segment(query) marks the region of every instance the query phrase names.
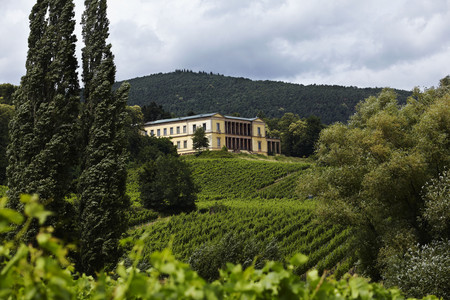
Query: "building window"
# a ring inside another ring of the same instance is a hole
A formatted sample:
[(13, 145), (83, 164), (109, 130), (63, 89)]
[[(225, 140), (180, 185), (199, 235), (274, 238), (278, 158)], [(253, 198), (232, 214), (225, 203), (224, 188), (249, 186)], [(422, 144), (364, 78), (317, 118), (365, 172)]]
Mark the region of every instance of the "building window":
[(186, 133), (187, 131), (187, 127), (185, 124), (183, 127), (183, 133)]
[(187, 142), (186, 139), (183, 143), (184, 148), (187, 148)]
[(193, 126), (193, 132), (195, 132), (197, 128), (195, 123)]
[(258, 151), (261, 151), (261, 141), (258, 141)]
[(221, 138), (219, 138), (221, 137), (217, 138), (217, 146), (220, 147), (221, 145)]
[(160, 129), (157, 129), (157, 135), (159, 138), (160, 134)]
[(220, 123), (216, 123), (217, 131), (218, 132), (220, 133), (221, 129), (220, 131)]
[(176, 133), (179, 134), (180, 134), (180, 126), (177, 126), (176, 129)]
[(180, 149), (181, 145), (181, 142), (179, 141), (177, 141), (177, 149)]
[(173, 135), (173, 127), (170, 127), (170, 135)]
[(258, 136), (261, 136), (261, 128), (259, 127), (257, 128)]
[(154, 130), (151, 130), (150, 133), (151, 136), (154, 136)]
[(167, 128), (164, 128), (163, 131), (164, 136), (168, 135), (167, 134)]
[(206, 130), (206, 123), (203, 123), (203, 128), (205, 132)]

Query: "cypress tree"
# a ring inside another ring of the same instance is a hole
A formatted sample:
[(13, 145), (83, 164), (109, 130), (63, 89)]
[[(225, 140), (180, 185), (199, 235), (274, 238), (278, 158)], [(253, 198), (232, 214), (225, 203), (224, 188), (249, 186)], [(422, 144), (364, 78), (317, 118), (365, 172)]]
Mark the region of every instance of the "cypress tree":
[[(72, 0), (37, 0), (30, 15), (30, 32), (28, 42), (28, 51), (26, 65), (26, 73), (22, 78), (20, 87), (14, 96), (15, 114), (10, 124), (10, 142), (7, 153), (9, 164), (7, 171), (10, 202), (10, 206), (16, 209), (22, 208), (19, 198), (20, 193), (37, 193), (48, 209), (54, 212), (53, 225), (57, 226), (64, 216), (65, 203), (64, 198), (69, 188), (71, 181), (71, 168), (73, 167), (75, 151), (73, 149), (76, 119), (78, 115), (79, 89), (77, 74), (77, 61), (75, 57), (75, 48), (76, 38), (73, 33), (75, 28), (74, 13), (74, 5)], [(31, 230), (26, 239), (31, 240), (35, 233)]]
[(79, 208), (80, 244), (80, 267), (83, 272), (91, 274), (115, 263), (118, 257), (118, 241), (121, 235), (126, 229), (125, 211), (129, 208), (129, 200), (125, 194), (126, 174), (125, 162), (126, 142), (124, 131), (124, 122), (126, 115), (126, 104), (129, 88), (129, 84), (124, 84), (114, 93), (111, 88), (115, 80), (115, 66), (110, 44), (106, 44), (109, 27), (106, 11), (106, 0), (85, 0), (85, 10), (82, 17), (84, 47), (82, 53), (84, 92), (85, 103), (82, 117), (84, 129), (85, 149), (83, 159), (83, 169), (79, 182), (80, 199)]

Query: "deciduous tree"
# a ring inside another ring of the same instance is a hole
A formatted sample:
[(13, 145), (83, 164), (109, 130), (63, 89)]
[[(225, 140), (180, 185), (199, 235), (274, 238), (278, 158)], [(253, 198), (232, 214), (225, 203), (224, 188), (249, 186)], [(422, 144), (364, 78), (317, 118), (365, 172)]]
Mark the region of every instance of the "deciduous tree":
[(144, 164), (143, 169), (140, 175), (141, 199), (145, 208), (152, 209), (160, 212), (169, 213), (189, 212), (195, 209), (196, 194), (198, 190), (192, 179), (192, 173), (188, 164), (184, 161), (180, 160), (178, 156), (168, 155), (161, 155), (155, 160), (151, 160)]
[[(313, 194), (321, 201), (320, 212), (324, 220), (358, 227), (358, 244), (362, 270), (374, 279), (378, 279), (384, 274), (389, 274), (391, 258), (403, 255), (409, 248), (429, 244), (435, 236), (436, 228), (436, 219), (448, 205), (444, 204), (441, 195), (430, 194), (431, 188), (427, 188), (428, 194), (422, 193), (422, 188), (429, 180), (443, 175), (449, 164), (450, 150), (449, 138), (450, 134), (450, 96), (449, 89), (441, 84), (439, 88), (423, 91), (415, 90), (407, 105), (403, 106), (398, 105), (395, 94), (392, 90), (386, 89), (376, 97), (370, 97), (358, 105), (356, 114), (352, 117), (348, 125), (337, 123), (324, 130), (320, 136), (317, 153), (318, 161), (324, 168), (307, 178), (302, 178), (304, 195)], [(449, 239), (448, 230), (440, 231), (440, 238)]]
[(209, 142), (207, 137), (205, 135), (205, 130), (202, 128), (204, 127), (200, 127), (196, 129), (192, 138), (193, 144), (193, 148), (197, 150), (200, 150), (209, 146)]

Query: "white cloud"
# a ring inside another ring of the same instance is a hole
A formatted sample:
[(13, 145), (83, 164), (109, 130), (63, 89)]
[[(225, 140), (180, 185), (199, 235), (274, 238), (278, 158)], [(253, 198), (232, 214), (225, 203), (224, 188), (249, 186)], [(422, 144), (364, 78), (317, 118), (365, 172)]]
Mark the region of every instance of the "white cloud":
[[(113, 45), (118, 73), (116, 78), (124, 79), (183, 68), (260, 79), (279, 79), (307, 84), (314, 83), (366, 86), (389, 86), (409, 89), (416, 85), (427, 86), (437, 84), (439, 79), (448, 74), (450, 51), (450, 0), (390, 1), (386, 0), (372, 1), (344, 0), (340, 1), (312, 0), (250, 0), (246, 1), (234, 0), (169, 0), (165, 1), (135, 0), (122, 1), (110, 0), (108, 9), (111, 30), (110, 41)], [(8, 17), (0, 21), (0, 34), (13, 42), (9, 46), (0, 45), (0, 80), (16, 83), (24, 71), (28, 22), (26, 18), (32, 6), (27, 0), (1, 0), (7, 3), (1, 7)], [(78, 23), (83, 9), (83, 0), (75, 0)], [(79, 38), (80, 28), (79, 24), (76, 30)]]

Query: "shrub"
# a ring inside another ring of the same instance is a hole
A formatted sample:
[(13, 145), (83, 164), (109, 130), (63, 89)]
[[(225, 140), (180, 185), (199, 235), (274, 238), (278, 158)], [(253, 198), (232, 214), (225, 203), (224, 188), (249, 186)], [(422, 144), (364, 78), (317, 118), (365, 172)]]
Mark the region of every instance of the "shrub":
[(442, 174), (432, 180), (424, 186), (425, 209), (423, 215), (425, 219), (431, 227), (432, 233), (437, 237), (443, 237), (450, 238), (450, 182), (449, 171), (445, 170)]
[(416, 249), (409, 249), (404, 256), (397, 256), (392, 259), (384, 278), (386, 286), (397, 286), (407, 295), (413, 297), (422, 297), (428, 294), (433, 294), (444, 299), (450, 299), (450, 286), (448, 282), (450, 275), (450, 240), (443, 241), (435, 241), (427, 245), (422, 246), (418, 245)]

